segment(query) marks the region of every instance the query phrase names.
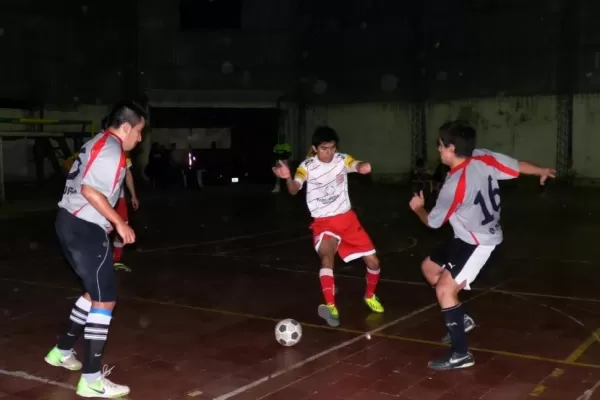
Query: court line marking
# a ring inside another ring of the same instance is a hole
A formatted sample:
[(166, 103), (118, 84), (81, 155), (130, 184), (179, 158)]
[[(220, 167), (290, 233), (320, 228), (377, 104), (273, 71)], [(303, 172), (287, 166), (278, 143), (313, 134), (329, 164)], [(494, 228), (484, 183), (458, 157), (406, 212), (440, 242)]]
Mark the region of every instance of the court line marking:
[[(220, 256), (225, 256), (232, 253), (237, 252), (264, 248), (277, 246), (283, 244), (291, 243), (309, 239), (313, 236), (310, 235), (304, 235), (293, 238), (277, 241), (251, 247), (233, 249), (215, 253), (211, 255)], [(203, 255), (203, 253), (187, 253), (190, 255)]]
[[(122, 296), (123, 299), (128, 299), (144, 303), (178, 308), (230, 316), (242, 318), (275, 322), (279, 322), (280, 318), (264, 316), (228, 310), (209, 308), (178, 303), (171, 301), (163, 301), (133, 296)], [(593, 368), (600, 369), (600, 364), (581, 363), (581, 362), (557, 359), (535, 355), (511, 352), (479, 347), (470, 347), (471, 350), (490, 354), (494, 354), (514, 358), (549, 362), (564, 365)], [(435, 341), (389, 334), (375, 333), (370, 336), (430, 345), (440, 347), (448, 347), (448, 345)], [(299, 321), (303, 326), (316, 329), (334, 331), (365, 336), (367, 332), (361, 330), (341, 327), (336, 328), (327, 326)], [(49, 284), (32, 281), (27, 281), (9, 278), (0, 278), (0, 281), (5, 281), (43, 287), (63, 289), (81, 292), (82, 289), (65, 286)], [(490, 289), (462, 302), (465, 303), (474, 299), (487, 293), (499, 292), (498, 289), (490, 288)], [(500, 286), (506, 283), (502, 283), (496, 286)]]
[(508, 259), (518, 260), (533, 261), (531, 260), (556, 263), (577, 264), (591, 265), (600, 264), (600, 261), (591, 260), (571, 259), (556, 259), (540, 257), (515, 256), (514, 256), (507, 256)]
[[(492, 292), (497, 293), (512, 295), (530, 296), (535, 297), (548, 298), (564, 300), (600, 303), (600, 299), (583, 297), (558, 295), (534, 292), (513, 291), (501, 289), (493, 289)], [(259, 267), (286, 272), (311, 275), (318, 275), (318, 272), (293, 268), (276, 267), (266, 263), (259, 263)], [(381, 277), (379, 282), (384, 282), (396, 284), (419, 286), (430, 286), (426, 283), (421, 281), (411, 281), (386, 278)], [(364, 280), (364, 277), (339, 272), (335, 271), (335, 277), (340, 278), (360, 280)], [(234, 256), (229, 258), (236, 261), (245, 261), (253, 260), (258, 261), (254, 257), (248, 256)], [(490, 288), (472, 288), (471, 291), (475, 292), (491, 290)]]
[[(215, 398), (212, 400), (225, 400), (254, 388), (271, 379), (276, 378), (301, 367), (311, 362), (321, 358), (336, 351), (349, 346), (365, 338), (368, 338), (384, 330), (412, 317), (437, 306), (437, 303), (432, 303), (413, 311), (370, 331), (362, 333), (353, 338), (331, 347), (311, 356), (292, 365), (278, 370), (274, 372), (238, 388)], [(314, 372), (329, 368), (342, 360), (337, 361), (324, 367)], [(275, 391), (279, 391), (285, 387), (283, 387)]]
[[(369, 340), (372, 336), (381, 337), (378, 333), (401, 322), (430, 309), (439, 304), (436, 302), (430, 304), (394, 320), (368, 332), (359, 334), (355, 337), (298, 362), (290, 366), (283, 368), (229, 392), (213, 399), (214, 400), (225, 400), (248, 391), (272, 379), (274, 379), (331, 353), (353, 344), (365, 338)], [(313, 375), (317, 373), (332, 367), (348, 357), (344, 357), (342, 360), (338, 360), (320, 368), (308, 375), (300, 378), (282, 386), (258, 398), (257, 400), (263, 399)], [(485, 295), (487, 293), (481, 293), (467, 300), (463, 303), (473, 300), (478, 297)], [(496, 286), (500, 286), (509, 281), (506, 281)]]
[[(172, 302), (144, 298), (132, 296), (123, 296), (122, 298), (145, 303), (198, 311), (248, 319), (261, 320), (272, 322), (279, 322), (281, 318), (270, 317), (219, 309), (215, 309)], [(575, 361), (571, 362), (563, 359), (555, 359), (536, 355), (517, 353), (512, 352), (479, 347), (469, 347), (473, 351), (490, 354), (519, 359), (538, 361), (570, 366), (600, 369), (600, 364), (595, 364), (583, 363)], [(435, 346), (438, 347), (449, 347), (449, 345), (436, 341), (383, 333), (377, 332), (370, 335), (376, 337)], [(305, 327), (323, 330), (334, 331), (358, 335), (359, 338), (365, 337), (369, 333), (362, 330), (338, 327), (336, 328), (325, 325), (320, 325), (298, 321)], [(10, 278), (0, 278), (0, 281), (18, 283), (22, 284), (81, 292), (81, 288), (75, 288), (66, 286), (50, 284), (32, 281), (27, 281)], [(474, 299), (487, 293), (491, 293), (498, 290), (492, 288), (469, 299), (462, 302), (465, 303), (474, 300)], [(504, 282), (496, 286), (501, 286), (507, 282)]]
[[(600, 299), (558, 295), (532, 292), (515, 291), (495, 289), (492, 292), (510, 295), (516, 295), (558, 299), (563, 300), (600, 303)], [(307, 235), (301, 237), (284, 240), (272, 243), (248, 248), (236, 249), (218, 253), (190, 253), (182, 254), (182, 256), (196, 255), (215, 256), (226, 256), (231, 253), (237, 251), (250, 250), (298, 241), (311, 236)], [(250, 256), (233, 256), (228, 258), (236, 261), (249, 260), (257, 261), (259, 267), (288, 272), (315, 275), (319, 274), (317, 272), (291, 268), (275, 267), (266, 263), (262, 263), (254, 257)], [(422, 286), (428, 286), (427, 283), (420, 281), (409, 281), (385, 278), (380, 278), (380, 282), (385, 282), (399, 284)], [(418, 241), (416, 237), (408, 236), (408, 239), (413, 242), (405, 247), (389, 252), (383, 254), (396, 253), (400, 253), (417, 247)], [(336, 277), (365, 280), (363, 277), (336, 272)], [(472, 288), (471, 291), (486, 291), (491, 290), (488, 288)], [(577, 260), (558, 260), (573, 263), (579, 261)], [(584, 264), (585, 260), (578, 260)]]
[(594, 393), (597, 388), (600, 387), (600, 379), (594, 386), (587, 390), (582, 393), (576, 400), (589, 400)]
[[(277, 246), (283, 244), (291, 243), (307, 239), (311, 239), (313, 235), (304, 235), (292, 238), (260, 245), (238, 249), (233, 249), (221, 252), (210, 254), (216, 256), (225, 256), (232, 253), (242, 251), (258, 249)], [(413, 243), (410, 245), (400, 249), (395, 250), (392, 252), (398, 253), (403, 252), (410, 249), (415, 247), (418, 243), (417, 239), (413, 237), (408, 237)], [(185, 255), (202, 255), (206, 253), (188, 253)], [(252, 258), (251, 256), (248, 257)]]
[(21, 371), (12, 371), (0, 369), (0, 374), (17, 378), (34, 381), (46, 384), (63, 388), (75, 391), (76, 387), (72, 385), (59, 382), (29, 374), (25, 372)]
[(220, 239), (191, 243), (176, 245), (160, 247), (147, 248), (141, 249), (137, 249), (137, 252), (142, 253), (147, 253), (163, 251), (167, 251), (176, 250), (180, 249), (187, 248), (199, 247), (205, 245), (225, 243), (233, 242), (238, 240), (255, 238), (256, 237), (266, 236), (272, 234), (295, 231), (302, 229), (299, 227), (293, 228), (280, 229), (249, 234)]
[(542, 394), (546, 392), (547, 387), (544, 383), (551, 381), (552, 378), (556, 378), (561, 376), (564, 372), (564, 370), (559, 368), (554, 368), (554, 370), (542, 379), (538, 383), (529, 393), (528, 396), (538, 397), (542, 395)]
[(595, 331), (570, 354), (564, 361), (575, 362), (595, 343), (600, 342), (600, 328)]
[[(260, 232), (232, 237), (222, 239), (218, 239), (200, 242), (190, 243), (177, 245), (139, 249), (137, 249), (137, 252), (142, 253), (147, 253), (163, 251), (168, 251), (186, 248), (198, 247), (204, 245), (226, 243), (244, 239), (249, 239), (277, 233), (290, 232), (301, 230), (309, 230), (309, 224), (300, 224), (294, 227), (290, 227), (286, 228)], [(383, 220), (393, 221), (399, 218), (391, 216), (389, 217), (384, 217), (371, 220), (366, 218), (363, 222), (363, 224), (368, 224), (377, 223)]]

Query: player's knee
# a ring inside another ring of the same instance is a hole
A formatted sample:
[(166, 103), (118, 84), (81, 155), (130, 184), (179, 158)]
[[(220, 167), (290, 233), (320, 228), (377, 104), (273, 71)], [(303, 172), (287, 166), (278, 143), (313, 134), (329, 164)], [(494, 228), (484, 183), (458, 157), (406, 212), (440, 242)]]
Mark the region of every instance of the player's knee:
[(378, 271), (380, 268), (380, 263), (378, 257), (375, 255), (370, 255), (372, 256), (368, 256), (364, 257), (365, 265), (366, 263), (367, 268), (374, 271)]
[(429, 257), (423, 261), (421, 265), (421, 269), (423, 274), (427, 279), (428, 281), (437, 280), (443, 270), (436, 264), (429, 259)]
[(438, 282), (435, 287), (436, 295), (437, 298), (440, 302), (453, 296), (454, 296), (454, 288), (449, 285), (445, 282)]

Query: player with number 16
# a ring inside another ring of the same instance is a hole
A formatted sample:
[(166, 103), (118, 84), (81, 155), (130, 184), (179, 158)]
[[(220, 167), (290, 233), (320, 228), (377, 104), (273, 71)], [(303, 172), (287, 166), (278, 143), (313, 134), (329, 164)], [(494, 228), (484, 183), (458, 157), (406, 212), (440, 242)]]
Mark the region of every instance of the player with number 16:
[(497, 245), (503, 241), (503, 235), (500, 220), (500, 193), (498, 181), (517, 178), (521, 174), (539, 176), (542, 185), (550, 178), (555, 178), (555, 169), (539, 167), (527, 162), (517, 160), (505, 155), (475, 148), (476, 130), (463, 121), (454, 121), (444, 124), (439, 131), (438, 148), (442, 163), (451, 168), (434, 207), (429, 214), (424, 208), (423, 193), (415, 194), (408, 205), (427, 226), (436, 229), (448, 221), (454, 230), (454, 237), (433, 251), (422, 263), (422, 273), (435, 290), (448, 332), (443, 341), (451, 344), (451, 351), (445, 358), (429, 362), (429, 367), (436, 370), (448, 370), (474, 366), (474, 359), (467, 346), (466, 333), (475, 327), (474, 321), (464, 310), (458, 299), (458, 293), (463, 289), (468, 290)]

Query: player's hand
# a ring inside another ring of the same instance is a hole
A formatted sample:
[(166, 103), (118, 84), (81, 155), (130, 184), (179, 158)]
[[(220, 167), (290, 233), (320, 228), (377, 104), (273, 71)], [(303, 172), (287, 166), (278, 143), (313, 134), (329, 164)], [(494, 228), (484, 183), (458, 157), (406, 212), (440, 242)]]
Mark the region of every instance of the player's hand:
[(360, 162), (357, 166), (357, 172), (361, 174), (368, 174), (372, 172), (372, 168), (370, 163), (366, 162)]
[(291, 178), (291, 173), (289, 167), (284, 163), (280, 162), (282, 161), (278, 161), (278, 165), (277, 167), (273, 167), (273, 171), (278, 178), (286, 180)]
[(419, 209), (424, 208), (424, 200), (423, 191), (420, 191), (419, 195), (415, 193), (409, 203), (410, 208), (414, 211), (418, 210)]
[(135, 233), (133, 230), (130, 226), (123, 222), (115, 227), (124, 244), (131, 244), (135, 242)]
[(540, 175), (540, 185), (544, 185), (548, 179), (549, 178), (555, 178), (556, 176), (556, 170), (551, 168), (542, 168), (542, 172)]
[(139, 207), (139, 201), (137, 197), (135, 196), (133, 196), (132, 199), (132, 207), (134, 211), (138, 209)]

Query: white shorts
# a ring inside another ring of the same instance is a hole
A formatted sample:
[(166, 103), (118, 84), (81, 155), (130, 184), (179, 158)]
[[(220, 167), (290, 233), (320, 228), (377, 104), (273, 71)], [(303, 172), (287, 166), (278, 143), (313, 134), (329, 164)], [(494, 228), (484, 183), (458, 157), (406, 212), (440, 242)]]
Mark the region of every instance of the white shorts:
[(457, 238), (454, 238), (444, 243), (430, 254), (430, 259), (441, 267), (448, 270), (459, 285), (466, 281), (465, 290), (471, 290), (470, 285), (477, 277), (482, 268), (488, 260), (496, 246), (494, 245), (476, 245), (467, 243)]

